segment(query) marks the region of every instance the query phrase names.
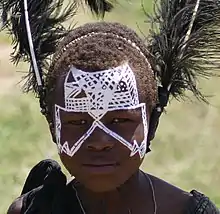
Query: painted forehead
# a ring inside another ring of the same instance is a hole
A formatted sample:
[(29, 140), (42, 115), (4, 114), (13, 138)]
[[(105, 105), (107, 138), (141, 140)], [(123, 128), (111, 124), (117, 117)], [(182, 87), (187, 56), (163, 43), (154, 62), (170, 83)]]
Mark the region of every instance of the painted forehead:
[[(71, 67), (65, 78), (64, 85), (64, 107), (55, 104), (55, 106), (56, 135), (58, 148), (60, 153), (63, 152), (72, 157), (79, 149), (86, 140), (90, 137), (94, 130), (98, 128), (118, 141), (128, 148), (131, 152), (131, 157), (138, 152), (141, 158), (143, 158), (146, 151), (146, 146), (148, 130), (145, 103), (139, 103), (138, 93), (136, 83), (135, 76), (131, 68), (128, 63), (122, 65), (111, 69), (94, 72), (87, 72)], [(142, 119), (144, 128), (144, 139), (139, 145), (135, 139), (133, 142), (128, 141), (104, 125), (101, 120), (102, 118), (107, 112), (117, 110), (122, 110), (139, 109), (141, 110)], [(60, 110), (64, 110), (66, 112), (87, 112), (94, 120), (90, 128), (71, 146), (68, 141), (62, 142), (62, 134), (61, 136), (62, 123), (60, 117)]]
[(127, 109), (137, 106), (139, 104), (139, 100), (135, 76), (131, 68), (128, 63), (124, 63), (123, 65), (113, 68), (106, 70), (99, 71), (93, 72), (87, 72), (71, 67), (65, 79), (64, 84), (64, 107), (66, 111), (80, 112), (99, 111), (97, 110), (103, 111)]

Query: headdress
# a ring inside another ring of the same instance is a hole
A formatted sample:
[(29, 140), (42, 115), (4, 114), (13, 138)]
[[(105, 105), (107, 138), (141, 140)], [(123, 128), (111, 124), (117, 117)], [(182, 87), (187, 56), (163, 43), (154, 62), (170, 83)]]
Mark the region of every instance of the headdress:
[[(202, 76), (207, 77), (216, 73), (219, 68), (220, 62), (219, 56), (220, 48), (220, 4), (219, 0), (157, 0), (155, 4), (153, 16), (146, 14), (148, 20), (151, 24), (151, 29), (147, 44), (149, 52), (148, 58), (158, 81), (158, 93), (159, 101), (152, 113), (151, 119), (149, 141), (154, 137), (159, 118), (170, 97), (174, 97), (178, 99), (184, 96), (185, 90), (191, 90), (195, 96), (201, 100), (206, 101), (206, 99), (198, 89), (197, 84), (198, 77)], [(22, 60), (30, 62), (30, 69), (25, 87), (26, 91), (34, 91), (39, 98), (43, 114), (47, 110), (44, 101), (44, 82), (52, 55), (55, 51), (56, 45), (58, 41), (68, 34), (69, 30), (64, 27), (63, 23), (70, 18), (76, 13), (77, 5), (77, 1), (72, 1), (62, 12), (61, 8), (65, 0), (2, 0), (0, 3), (0, 8), (3, 25), (3, 29), (7, 29), (13, 38), (14, 50), (12, 54), (12, 59), (16, 63)], [(106, 0), (86, 0), (85, 2), (90, 6), (91, 10), (95, 13), (103, 16), (106, 11), (110, 11), (113, 5)]]
[[(71, 30), (63, 26), (65, 22), (73, 17), (77, 11), (78, 3), (76, 0), (69, 4), (63, 9), (64, 0), (2, 0), (0, 3), (0, 10), (2, 26), (2, 30), (7, 30), (12, 37), (13, 50), (12, 57), (12, 61), (16, 64), (21, 61), (30, 62), (29, 74), (26, 77), (26, 82), (24, 85), (24, 91), (27, 92), (31, 91), (35, 93), (40, 100), (41, 109), (45, 114), (46, 107), (43, 100), (45, 95), (44, 83), (50, 63), (51, 57), (54, 53), (58, 42), (68, 34)], [(85, 0), (85, 3), (88, 4), (92, 11), (98, 15), (103, 16), (105, 11), (111, 11), (112, 5), (104, 0), (104, 1)]]
[(151, 128), (152, 135), (148, 135), (153, 138), (157, 127), (159, 118), (170, 97), (173, 97), (179, 99), (184, 97), (186, 89), (190, 91), (200, 100), (207, 102), (206, 98), (203, 95), (198, 88), (198, 77), (208, 77), (216, 75), (220, 68), (220, 61), (219, 57), (220, 51), (220, 2), (217, 0), (155, 0), (153, 16), (146, 13), (148, 22), (150, 25), (150, 33), (148, 41), (148, 49), (150, 52), (149, 58), (159, 84), (158, 90), (159, 102), (157, 106), (152, 113)]

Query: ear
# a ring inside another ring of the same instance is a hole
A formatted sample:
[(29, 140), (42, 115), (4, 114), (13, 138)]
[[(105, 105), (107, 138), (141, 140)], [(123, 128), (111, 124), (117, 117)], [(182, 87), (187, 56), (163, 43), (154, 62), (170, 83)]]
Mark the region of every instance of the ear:
[(157, 128), (159, 124), (159, 119), (163, 111), (161, 107), (162, 106), (157, 105), (153, 110), (150, 117), (149, 129), (148, 134), (148, 142), (152, 141), (154, 139)]
[(49, 124), (49, 129), (51, 134), (52, 140), (55, 144), (57, 143), (56, 140), (55, 129), (54, 124), (55, 123), (51, 122)]
[(44, 115), (49, 126), (50, 133), (51, 133), (52, 140), (56, 145), (56, 140), (55, 127), (54, 122), (49, 112), (50, 111), (46, 111), (42, 112), (42, 111), (40, 112)]
[(52, 117), (53, 113), (51, 115), (51, 110), (50, 112), (51, 108), (49, 111), (47, 104), (46, 105), (45, 100), (46, 96), (45, 95), (46, 93), (45, 90), (43, 95), (45, 96), (40, 97), (40, 101), (41, 113), (45, 117), (47, 122), (49, 126), (50, 133), (51, 133), (52, 140), (56, 145), (56, 139), (55, 130), (54, 121), (53, 118), (52, 120), (53, 116)]
[(150, 142), (154, 139), (157, 128), (158, 128), (159, 122), (160, 117), (164, 110), (164, 109), (167, 105), (169, 98), (169, 92), (165, 89), (162, 87), (158, 87), (158, 98), (159, 102), (154, 108), (151, 114), (150, 119), (149, 125), (148, 138), (148, 149), (150, 145)]

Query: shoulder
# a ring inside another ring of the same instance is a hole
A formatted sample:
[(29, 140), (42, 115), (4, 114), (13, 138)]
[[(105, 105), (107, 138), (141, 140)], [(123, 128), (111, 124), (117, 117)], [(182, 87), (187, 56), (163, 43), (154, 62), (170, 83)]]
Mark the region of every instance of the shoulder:
[(16, 199), (10, 206), (7, 212), (7, 214), (21, 214), (22, 207), (23, 201), (22, 197), (20, 197)]
[(220, 211), (208, 197), (201, 193), (195, 190), (191, 191), (191, 193), (192, 196), (191, 199), (188, 205), (188, 210), (187, 214), (201, 214), (205, 213), (210, 214), (220, 214)]
[(158, 213), (167, 213), (184, 214), (188, 203), (189, 203), (190, 199), (192, 196), (191, 194), (161, 179), (151, 175), (149, 175), (149, 176), (152, 181), (155, 191), (155, 195), (157, 203), (158, 209)]
[(189, 193), (171, 184), (170, 184), (163, 180), (158, 178), (151, 175), (149, 175), (151, 179), (155, 189), (155, 192), (156, 200), (158, 204), (158, 213), (171, 213), (171, 212), (177, 214), (205, 214), (203, 213), (210, 214), (220, 214), (220, 212), (207, 196), (194, 190)]

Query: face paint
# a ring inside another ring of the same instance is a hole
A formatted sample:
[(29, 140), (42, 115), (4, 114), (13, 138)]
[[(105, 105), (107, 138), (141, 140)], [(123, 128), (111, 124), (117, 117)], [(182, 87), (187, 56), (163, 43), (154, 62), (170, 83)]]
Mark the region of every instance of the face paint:
[[(131, 157), (137, 153), (143, 158), (146, 152), (148, 127), (146, 112), (146, 103), (140, 103), (139, 100), (135, 77), (133, 72), (128, 63), (122, 65), (111, 69), (94, 72), (87, 72), (71, 67), (65, 79), (64, 86), (64, 107), (55, 104), (55, 112), (56, 134), (57, 145), (60, 153), (64, 153), (72, 157), (79, 149), (83, 143), (93, 132), (97, 127), (117, 140), (125, 146), (131, 151)], [(140, 108), (141, 110), (144, 129), (144, 140), (139, 144), (134, 138), (133, 142), (129, 142), (122, 137), (105, 126), (101, 121), (102, 118), (108, 111), (137, 109)], [(61, 143), (61, 131), (62, 125), (60, 117), (60, 110), (67, 112), (87, 112), (94, 120), (90, 128), (78, 139), (70, 149), (68, 142)], [(77, 97), (83, 92), (84, 96)]]

